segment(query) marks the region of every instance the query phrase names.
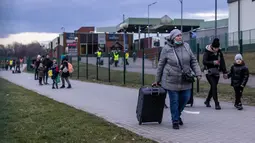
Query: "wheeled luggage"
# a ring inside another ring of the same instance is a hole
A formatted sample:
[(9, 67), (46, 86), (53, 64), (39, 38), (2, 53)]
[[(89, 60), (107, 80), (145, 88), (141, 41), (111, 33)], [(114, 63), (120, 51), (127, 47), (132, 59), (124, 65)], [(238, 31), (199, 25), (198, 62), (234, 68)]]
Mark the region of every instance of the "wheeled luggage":
[(140, 126), (142, 123), (151, 122), (157, 122), (160, 124), (161, 124), (163, 115), (164, 106), (165, 104), (166, 92), (163, 88), (159, 87), (141, 87), (139, 91), (138, 100), (136, 111), (136, 113), (139, 124)]

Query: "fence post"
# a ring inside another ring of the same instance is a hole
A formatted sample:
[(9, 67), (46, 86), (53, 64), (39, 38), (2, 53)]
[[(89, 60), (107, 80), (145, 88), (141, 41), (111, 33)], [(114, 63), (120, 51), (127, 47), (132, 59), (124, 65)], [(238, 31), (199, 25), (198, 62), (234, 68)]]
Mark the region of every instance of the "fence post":
[(240, 33), (239, 46), (240, 50), (240, 54), (243, 54), (243, 32), (241, 30), (240, 32), (239, 35)]
[(30, 71), (31, 60), (30, 57), (28, 57), (27, 62), (27, 71)]
[(80, 74), (79, 70), (80, 72), (79, 66), (80, 68), (80, 56), (78, 54), (77, 59), (77, 79), (79, 79), (79, 72)]
[[(124, 54), (123, 54), (124, 66), (123, 66), (123, 84), (125, 85), (126, 84), (126, 59), (125, 58), (126, 55), (125, 55), (126, 53), (125, 51), (123, 52)], [(124, 49), (125, 50), (125, 49)]]
[(96, 80), (98, 80), (98, 68), (99, 62), (98, 58), (96, 58)]
[[(199, 64), (200, 58), (200, 47), (198, 46), (200, 46), (198, 42), (196, 48), (197, 46), (197, 60)], [(197, 80), (197, 93), (199, 93), (199, 80)]]
[(88, 70), (89, 66), (88, 63), (89, 65), (89, 56), (87, 51), (86, 58), (86, 77), (88, 81), (89, 77), (89, 68)]
[(110, 68), (111, 63), (110, 59), (111, 55), (108, 51), (108, 82), (111, 82), (110, 77)]
[(251, 30), (249, 30), (249, 44), (252, 44), (251, 34)]

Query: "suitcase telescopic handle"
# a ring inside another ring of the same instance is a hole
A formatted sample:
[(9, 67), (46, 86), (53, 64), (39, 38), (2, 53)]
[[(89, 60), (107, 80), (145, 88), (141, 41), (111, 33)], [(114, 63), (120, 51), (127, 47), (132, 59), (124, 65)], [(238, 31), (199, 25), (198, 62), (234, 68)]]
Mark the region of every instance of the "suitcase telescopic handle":
[[(160, 88), (151, 88), (151, 94), (152, 96), (153, 92), (158, 92), (158, 95), (160, 95)], [(156, 86), (151, 86), (154, 87)]]

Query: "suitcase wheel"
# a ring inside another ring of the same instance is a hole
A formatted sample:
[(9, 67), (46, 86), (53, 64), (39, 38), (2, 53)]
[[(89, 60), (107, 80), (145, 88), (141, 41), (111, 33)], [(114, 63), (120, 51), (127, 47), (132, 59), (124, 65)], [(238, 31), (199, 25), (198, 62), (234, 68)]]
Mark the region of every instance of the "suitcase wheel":
[(157, 122), (160, 124), (163, 122), (161, 121)]
[(190, 106), (193, 107), (193, 103), (191, 103)]
[(140, 115), (139, 117), (139, 125), (143, 124), (142, 123), (142, 119)]

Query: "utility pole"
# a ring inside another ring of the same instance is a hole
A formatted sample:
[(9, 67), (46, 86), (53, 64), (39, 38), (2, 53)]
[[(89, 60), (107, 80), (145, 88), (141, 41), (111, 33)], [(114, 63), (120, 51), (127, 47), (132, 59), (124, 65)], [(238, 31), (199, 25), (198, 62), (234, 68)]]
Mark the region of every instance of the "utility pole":
[(183, 0), (179, 0), (181, 4), (181, 30), (183, 33)]
[(215, 0), (215, 39), (217, 36), (217, 0)]
[(241, 24), (240, 20), (241, 16), (241, 3), (240, 5), (241, 1), (239, 0), (238, 1), (238, 37), (239, 47), (240, 49), (239, 50), (240, 54), (243, 54), (243, 48), (242, 39)]

